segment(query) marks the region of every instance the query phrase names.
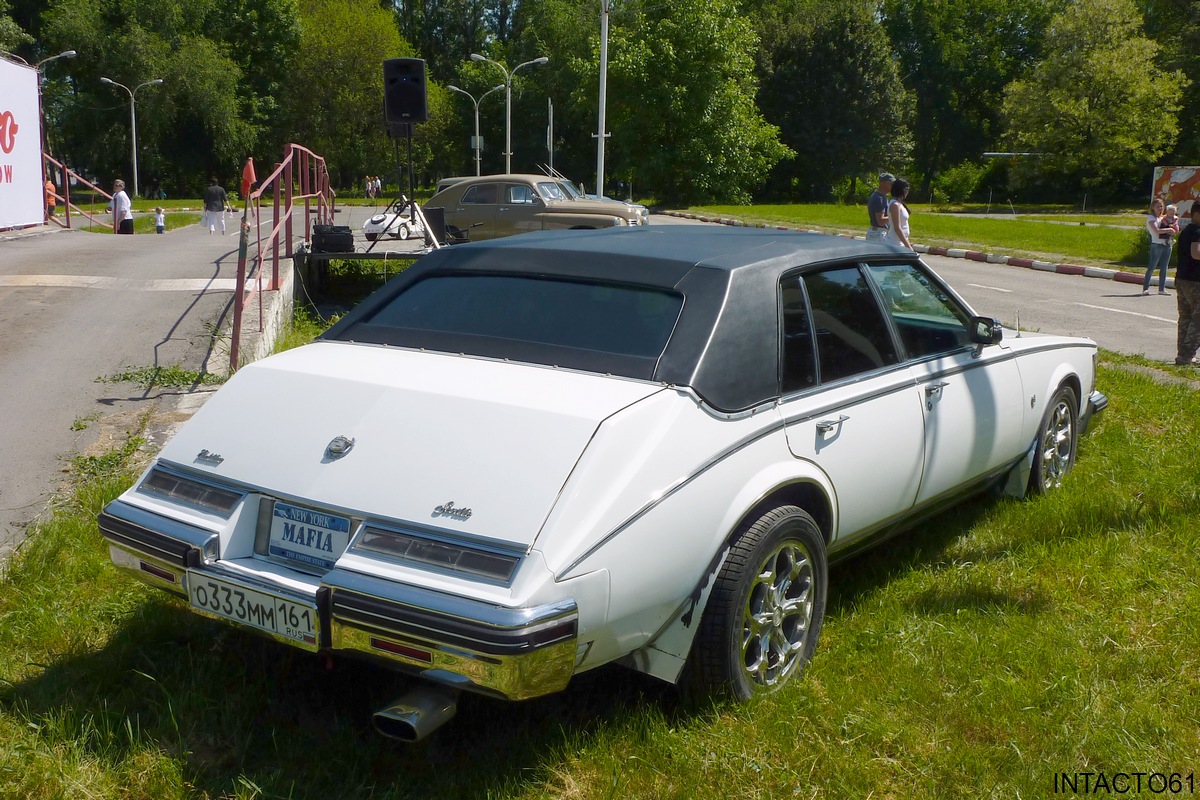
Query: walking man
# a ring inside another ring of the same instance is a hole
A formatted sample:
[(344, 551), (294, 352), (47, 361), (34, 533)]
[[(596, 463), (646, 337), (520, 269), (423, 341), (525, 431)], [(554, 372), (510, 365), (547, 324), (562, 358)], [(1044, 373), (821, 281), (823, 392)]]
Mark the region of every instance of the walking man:
[(1191, 221), (1178, 236), (1178, 265), (1175, 281), (1178, 311), (1178, 327), (1176, 364), (1195, 366), (1199, 363), (1195, 355), (1200, 347), (1200, 202), (1193, 202), (1190, 213)]
[(884, 172), (879, 177), (878, 189), (869, 196), (868, 203), (870, 226), (866, 234), (866, 241), (883, 242), (887, 232), (889, 219), (888, 214), (889, 196), (895, 177), (890, 173)]
[(226, 234), (225, 223), (225, 212), (227, 208), (232, 214), (232, 208), (229, 204), (226, 192), (219, 184), (216, 177), (211, 177), (209, 186), (204, 193), (204, 213), (201, 224), (208, 226), (210, 235), (214, 233), (217, 221), (219, 220), (222, 235)]

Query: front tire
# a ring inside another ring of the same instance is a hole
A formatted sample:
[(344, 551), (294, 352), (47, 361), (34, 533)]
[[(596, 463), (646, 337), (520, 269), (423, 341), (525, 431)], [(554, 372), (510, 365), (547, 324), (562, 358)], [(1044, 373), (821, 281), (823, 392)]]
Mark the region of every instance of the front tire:
[(807, 512), (795, 506), (781, 506), (762, 515), (736, 539), (716, 579), (693, 650), (693, 673), (700, 691), (723, 694), (742, 700), (776, 691), (801, 672), (813, 654), (823, 619), (827, 594), (828, 572), (824, 541), (817, 524)]
[(1029, 490), (1031, 494), (1045, 494), (1061, 487), (1064, 479), (1075, 463), (1078, 438), (1078, 401), (1073, 390), (1067, 386), (1061, 386), (1052, 397), (1039, 428), (1030, 478)]
[(407, 240), (410, 235), (410, 230), (407, 224), (402, 223), (399, 227), (398, 232), (398, 236), (400, 240)]

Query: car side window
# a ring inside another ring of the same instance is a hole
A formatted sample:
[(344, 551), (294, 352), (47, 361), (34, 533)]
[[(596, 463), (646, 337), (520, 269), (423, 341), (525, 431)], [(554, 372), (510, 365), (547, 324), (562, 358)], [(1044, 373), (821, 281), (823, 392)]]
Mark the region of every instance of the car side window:
[(497, 203), (498, 195), (498, 185), (493, 183), (476, 185), (468, 188), (462, 197), (460, 203), (464, 205), (480, 205), (482, 204), (493, 205)]
[(857, 266), (834, 268), (803, 275), (802, 279), (808, 296), (817, 350), (820, 382), (827, 383), (897, 363), (899, 359), (885, 317), (866, 278)]
[(797, 275), (782, 280), (780, 299), (781, 321), (781, 388), (783, 395), (813, 387), (817, 384), (816, 359), (807, 300), (801, 280)]
[(913, 263), (868, 265), (867, 270), (883, 295), (887, 311), (893, 319), (908, 358), (919, 358), (953, 351), (971, 345), (969, 330), (969, 314), (926, 273)]
[(518, 204), (523, 205), (533, 203), (533, 190), (529, 186), (521, 184), (511, 184), (506, 186), (506, 204)]

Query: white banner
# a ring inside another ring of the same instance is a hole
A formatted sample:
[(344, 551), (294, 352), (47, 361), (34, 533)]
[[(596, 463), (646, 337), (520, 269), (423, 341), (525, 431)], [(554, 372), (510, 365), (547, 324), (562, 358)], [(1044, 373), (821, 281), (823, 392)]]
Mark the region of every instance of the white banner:
[(41, 168), (40, 117), (37, 74), (35, 69), (0, 58), (0, 229), (43, 224), (45, 194)]

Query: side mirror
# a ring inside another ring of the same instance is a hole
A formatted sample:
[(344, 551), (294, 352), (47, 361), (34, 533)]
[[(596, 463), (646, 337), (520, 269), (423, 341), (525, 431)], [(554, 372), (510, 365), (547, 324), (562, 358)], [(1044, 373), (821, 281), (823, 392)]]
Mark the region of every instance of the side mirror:
[(969, 326), (970, 339), (972, 343), (983, 345), (992, 345), (997, 344), (1003, 339), (1003, 330), (1000, 322), (990, 317), (976, 316), (970, 319)]

